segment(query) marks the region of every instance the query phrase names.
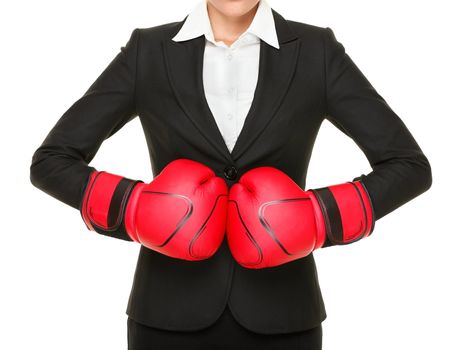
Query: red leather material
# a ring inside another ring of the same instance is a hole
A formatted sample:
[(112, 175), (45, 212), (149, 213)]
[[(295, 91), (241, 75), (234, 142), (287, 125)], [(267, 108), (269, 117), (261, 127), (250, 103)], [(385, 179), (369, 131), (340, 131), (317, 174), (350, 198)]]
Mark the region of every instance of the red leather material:
[(135, 219), (134, 213), (138, 204), (139, 197), (142, 191), (147, 185), (146, 183), (139, 183), (135, 185), (135, 186), (132, 192), (128, 201), (124, 219), (124, 224), (126, 228), (127, 233), (133, 241), (140, 243), (138, 236), (134, 233), (136, 232)]
[(90, 178), (87, 185), (83, 200), (83, 204), (81, 207), (81, 214), (89, 230), (94, 230), (91, 224), (91, 220), (96, 226), (106, 229), (109, 229), (108, 222), (108, 214), (111, 200), (114, 192), (118, 184), (123, 177), (102, 171), (94, 171), (90, 174)]
[(237, 183), (232, 185), (229, 194), (227, 217), (227, 239), (232, 254), (236, 261), (244, 267), (257, 269), (277, 266), (304, 257), (312, 252), (317, 245), (324, 241), (324, 221), (321, 213), (316, 209), (317, 201), (304, 191), (289, 177), (277, 168), (264, 166), (255, 168), (242, 175)]
[(315, 250), (322, 247), (326, 240), (326, 229), (325, 218), (320, 206), (318, 200), (315, 195), (312, 191), (305, 191), (309, 196), (310, 200), (312, 201), (314, 212), (314, 218), (315, 216), (317, 230), (316, 235), (317, 240), (314, 249)]
[[(371, 234), (374, 227), (374, 215), (371, 200), (361, 180), (334, 185), (312, 191), (317, 195), (323, 211), (327, 225), (327, 236), (332, 244), (347, 244), (352, 243)], [(327, 191), (331, 192), (331, 196), (327, 195)]]
[[(171, 257), (188, 260), (200, 260), (209, 258), (217, 251), (224, 237), (227, 211), (228, 188), (224, 180), (216, 175), (212, 169), (198, 162), (188, 159), (177, 159), (169, 164), (148, 184), (103, 171), (95, 171), (91, 173), (83, 198), (80, 211), (88, 229), (111, 236), (136, 241), (149, 248)], [(109, 227), (109, 221), (115, 227)]]
[(151, 183), (136, 186), (128, 202), (125, 218), (125, 224), (129, 235), (146, 247), (172, 257), (187, 260), (200, 260), (209, 258), (217, 251), (224, 237), (227, 206), (228, 189), (224, 180), (216, 175), (212, 169), (198, 162), (187, 159), (177, 159), (166, 166)]
[(331, 186), (329, 188), (333, 194), (339, 207), (342, 222), (343, 232), (343, 243), (350, 243), (367, 236), (369, 229), (369, 225), (366, 213), (368, 210), (362, 201), (362, 194), (360, 190), (351, 183), (342, 184)]

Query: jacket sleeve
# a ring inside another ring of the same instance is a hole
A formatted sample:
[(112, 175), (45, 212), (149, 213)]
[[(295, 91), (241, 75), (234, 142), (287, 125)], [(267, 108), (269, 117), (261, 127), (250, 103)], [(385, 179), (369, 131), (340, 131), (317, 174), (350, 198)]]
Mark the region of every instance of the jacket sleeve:
[(372, 168), (372, 172), (353, 178), (363, 183), (371, 199), (375, 220), (379, 219), (430, 188), (432, 183), (432, 175), (429, 161), (404, 123), (370, 83), (345, 51), (344, 46), (338, 41), (330, 28), (326, 27), (324, 33), (324, 43), (326, 86), (326, 98), (327, 108), (325, 118), (352, 139), (364, 153)]
[(137, 115), (135, 99), (136, 65), (137, 57), (139, 32), (137, 27), (132, 32), (129, 40), (81, 97), (69, 107), (49, 132), (42, 143), (33, 154), (30, 169), (30, 180), (33, 185), (48, 194), (78, 210), (91, 173), (97, 169), (88, 165), (96, 154), (102, 143), (120, 129)]

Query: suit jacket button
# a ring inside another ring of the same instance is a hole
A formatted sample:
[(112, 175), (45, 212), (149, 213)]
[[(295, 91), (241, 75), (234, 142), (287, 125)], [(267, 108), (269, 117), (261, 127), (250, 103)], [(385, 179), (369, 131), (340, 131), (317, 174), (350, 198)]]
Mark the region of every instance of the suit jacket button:
[(234, 180), (237, 176), (237, 169), (233, 166), (226, 166), (224, 170), (224, 175), (227, 179), (232, 180)]

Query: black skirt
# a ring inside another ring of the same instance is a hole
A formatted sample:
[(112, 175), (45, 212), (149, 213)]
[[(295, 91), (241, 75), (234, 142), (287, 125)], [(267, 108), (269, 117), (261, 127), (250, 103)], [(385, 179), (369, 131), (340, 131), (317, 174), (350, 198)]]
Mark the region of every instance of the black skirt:
[(281, 334), (261, 334), (253, 332), (245, 328), (235, 320), (228, 306), (227, 306), (219, 319), (212, 325), (201, 330), (193, 331), (182, 331), (166, 330), (150, 327), (137, 322), (129, 317), (127, 322), (128, 346), (128, 350), (151, 350), (162, 349), (166, 350), (179, 349), (187, 349), (194, 350), (198, 349), (207, 350), (212, 349), (233, 350), (243, 349), (247, 350), (251, 349), (258, 350), (264, 349), (271, 350), (279, 349), (296, 350), (322, 350), (322, 328), (321, 324), (313, 329), (297, 332)]

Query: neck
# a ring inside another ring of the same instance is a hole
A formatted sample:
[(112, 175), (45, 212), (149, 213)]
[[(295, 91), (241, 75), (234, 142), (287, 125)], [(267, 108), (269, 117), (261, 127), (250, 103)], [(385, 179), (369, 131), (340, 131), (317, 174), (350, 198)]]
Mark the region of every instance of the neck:
[(249, 27), (256, 13), (259, 3), (259, 2), (251, 9), (246, 13), (238, 15), (221, 12), (208, 1), (207, 2), (207, 9), (214, 37), (216, 41), (222, 41), (229, 46)]

